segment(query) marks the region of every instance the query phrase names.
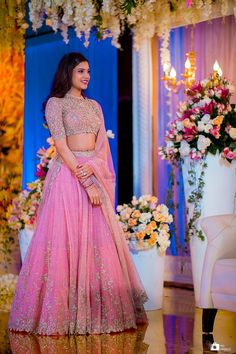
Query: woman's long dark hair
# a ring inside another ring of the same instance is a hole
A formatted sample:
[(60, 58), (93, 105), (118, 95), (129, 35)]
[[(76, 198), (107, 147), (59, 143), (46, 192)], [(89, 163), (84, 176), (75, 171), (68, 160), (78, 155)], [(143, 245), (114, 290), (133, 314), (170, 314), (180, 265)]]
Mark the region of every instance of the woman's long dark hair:
[[(72, 72), (75, 67), (82, 62), (88, 62), (88, 60), (80, 53), (75, 52), (71, 52), (71, 53), (64, 55), (60, 61), (56, 72), (54, 78), (50, 94), (49, 93), (48, 99), (51, 97), (57, 97), (61, 98), (65, 96), (65, 94), (69, 91), (71, 87), (72, 77)], [(83, 91), (82, 94), (83, 96)]]
[[(80, 53), (76, 52), (72, 52), (63, 56), (60, 61), (57, 68), (52, 85), (50, 93), (46, 100), (43, 102), (42, 109), (44, 113), (45, 112), (45, 108), (48, 100), (50, 97), (56, 97), (60, 98), (64, 97), (66, 93), (70, 90), (72, 82), (72, 72), (75, 67), (82, 62), (88, 62), (88, 60)], [(84, 96), (84, 92), (82, 90), (82, 96)]]

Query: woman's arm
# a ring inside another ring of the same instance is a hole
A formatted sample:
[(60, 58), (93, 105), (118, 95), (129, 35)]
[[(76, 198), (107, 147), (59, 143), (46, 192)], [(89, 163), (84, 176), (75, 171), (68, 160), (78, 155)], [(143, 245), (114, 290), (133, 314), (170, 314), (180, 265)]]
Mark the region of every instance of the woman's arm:
[(48, 100), (45, 111), (46, 119), (50, 132), (55, 144), (56, 149), (58, 153), (66, 164), (70, 169), (71, 171), (75, 171), (77, 166), (78, 166), (78, 162), (76, 158), (72, 152), (67, 145), (65, 129), (64, 128), (62, 114), (62, 103), (60, 99), (56, 97), (52, 97)]

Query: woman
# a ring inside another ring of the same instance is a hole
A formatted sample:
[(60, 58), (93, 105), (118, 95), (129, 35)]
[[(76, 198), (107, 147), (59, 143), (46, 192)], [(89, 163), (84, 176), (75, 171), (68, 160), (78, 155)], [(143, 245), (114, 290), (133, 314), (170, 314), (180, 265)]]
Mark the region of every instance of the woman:
[(46, 119), (58, 153), (57, 157), (52, 163), (47, 174), (35, 232), (20, 273), (10, 316), (9, 326), (11, 330), (30, 332), (47, 335), (53, 335), (119, 332), (129, 328), (136, 328), (138, 323), (146, 323), (147, 319), (143, 306), (147, 298), (129, 254), (125, 239), (117, 220), (113, 209), (114, 201), (115, 176), (101, 108), (96, 101), (85, 98), (84, 91), (89, 84), (90, 74), (88, 61), (79, 53), (71, 53), (64, 56), (58, 66), (51, 93), (46, 105)]

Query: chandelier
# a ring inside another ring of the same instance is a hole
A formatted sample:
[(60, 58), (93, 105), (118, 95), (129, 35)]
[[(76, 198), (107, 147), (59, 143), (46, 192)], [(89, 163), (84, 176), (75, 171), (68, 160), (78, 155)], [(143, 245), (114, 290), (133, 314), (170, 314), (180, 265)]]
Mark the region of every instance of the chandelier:
[(176, 71), (174, 67), (172, 66), (169, 72), (169, 66), (165, 63), (163, 67), (164, 75), (161, 79), (164, 83), (165, 86), (168, 91), (171, 91), (175, 93), (178, 93), (181, 87), (185, 87), (187, 88), (191, 86), (195, 80), (196, 68), (196, 56), (194, 51), (193, 51), (185, 53), (187, 58), (185, 62), (185, 72), (181, 75), (182, 79), (177, 81), (176, 76)]
[[(164, 75), (161, 79), (164, 83), (166, 89), (174, 93), (178, 93), (179, 92), (181, 88), (188, 89), (195, 81), (197, 67), (196, 66), (196, 53), (192, 51), (186, 53), (187, 58), (185, 62), (185, 72), (181, 74), (182, 79), (178, 80), (176, 78), (176, 71), (173, 65), (169, 71), (169, 66), (165, 63), (163, 67)], [(220, 66), (219, 65), (217, 60), (216, 60), (213, 66), (213, 76), (215, 80), (218, 80), (221, 76), (222, 78), (222, 71)]]

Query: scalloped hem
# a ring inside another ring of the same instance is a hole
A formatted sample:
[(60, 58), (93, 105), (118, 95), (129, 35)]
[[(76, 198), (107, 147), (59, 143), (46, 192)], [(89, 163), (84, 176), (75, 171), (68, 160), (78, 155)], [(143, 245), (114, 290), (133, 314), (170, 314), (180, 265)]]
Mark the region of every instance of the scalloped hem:
[(137, 321), (139, 322), (135, 325), (131, 325), (126, 327), (120, 327), (99, 331), (88, 332), (78, 331), (72, 333), (66, 332), (61, 332), (53, 333), (49, 334), (45, 332), (34, 330), (33, 331), (29, 330), (22, 329), (18, 329), (11, 327), (7, 329), (11, 332), (25, 334), (33, 334), (41, 336), (65, 336), (84, 335), (94, 335), (116, 333), (123, 332), (127, 330), (133, 329), (137, 330), (138, 326), (147, 325), (149, 321), (144, 320), (142, 321)]

